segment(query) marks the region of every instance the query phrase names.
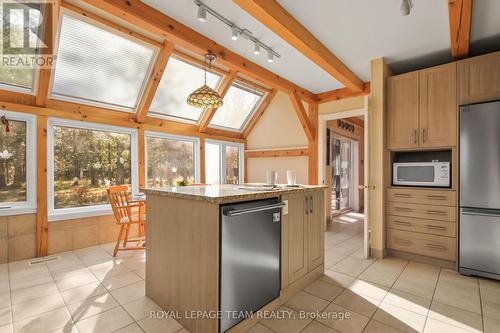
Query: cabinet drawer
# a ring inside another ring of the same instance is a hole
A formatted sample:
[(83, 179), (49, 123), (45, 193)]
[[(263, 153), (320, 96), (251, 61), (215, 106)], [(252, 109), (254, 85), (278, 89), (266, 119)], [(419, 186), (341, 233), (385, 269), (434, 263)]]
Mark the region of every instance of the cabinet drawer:
[(403, 203), (424, 204), (428, 205), (451, 206), (456, 206), (456, 191), (426, 190), (405, 189), (393, 188), (389, 188), (387, 191), (388, 201), (398, 202)]
[(387, 241), (388, 247), (392, 249), (443, 259), (453, 261), (455, 261), (456, 255), (456, 239), (452, 238), (432, 235), (398, 230), (388, 229)]
[(456, 237), (456, 223), (433, 220), (397, 216), (387, 215), (387, 227), (389, 228), (407, 231), (418, 232), (435, 235), (451, 237)]
[(439, 206), (421, 205), (405, 203), (393, 202), (388, 202), (387, 208), (387, 212), (389, 215), (393, 215), (428, 219), (445, 221), (456, 222), (456, 207)]

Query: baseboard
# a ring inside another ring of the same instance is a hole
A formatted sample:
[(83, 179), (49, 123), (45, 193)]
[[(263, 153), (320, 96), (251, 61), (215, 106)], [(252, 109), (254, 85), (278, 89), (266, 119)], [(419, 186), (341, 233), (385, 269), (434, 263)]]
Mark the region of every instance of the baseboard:
[(423, 263), (450, 269), (456, 270), (456, 263), (453, 261), (449, 261), (441, 259), (426, 256), (407, 252), (391, 249), (387, 249), (387, 254), (391, 256), (397, 257)]

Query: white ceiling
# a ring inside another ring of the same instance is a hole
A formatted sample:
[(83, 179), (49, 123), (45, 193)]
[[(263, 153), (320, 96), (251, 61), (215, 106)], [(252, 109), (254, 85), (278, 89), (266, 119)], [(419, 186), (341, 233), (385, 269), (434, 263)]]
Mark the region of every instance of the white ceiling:
[[(401, 16), (399, 8), (402, 0), (278, 0), (280, 4), (296, 18), (364, 81), (370, 81), (370, 59), (385, 57), (387, 62), (395, 72), (402, 72), (450, 61), (450, 44), (447, 0), (413, 0), (414, 7), (410, 16)], [(315, 93), (343, 87), (337, 81), (230, 0), (204, 0), (205, 3), (243, 28), (247, 28), (258, 38), (275, 49), (283, 57), (269, 64), (263, 54), (257, 56), (253, 54), (253, 44), (246, 40), (231, 41), (229, 28), (217, 20), (209, 16), (207, 22), (201, 23), (196, 20), (196, 6), (192, 0), (142, 0), (147, 4), (161, 11), (224, 46), (277, 74)], [(471, 40), (480, 54), (482, 40), (490, 40), (489, 51), (491, 51), (491, 40), (497, 41), (500, 34), (500, 0), (476, 0), (474, 4)], [(495, 46), (500, 50), (500, 44), (494, 42)]]

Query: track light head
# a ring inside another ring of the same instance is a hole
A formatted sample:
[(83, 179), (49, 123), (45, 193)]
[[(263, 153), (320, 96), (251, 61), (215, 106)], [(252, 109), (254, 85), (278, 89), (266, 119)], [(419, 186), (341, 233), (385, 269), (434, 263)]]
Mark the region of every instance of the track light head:
[(256, 55), (259, 55), (260, 53), (260, 44), (257, 42), (255, 42), (254, 47), (254, 52), (252, 52)]
[(274, 62), (274, 55), (273, 53), (270, 49), (266, 52), (268, 53), (267, 56), (267, 61), (270, 63)]
[(201, 4), (198, 8), (197, 15), (197, 20), (200, 22), (206, 22), (207, 16), (207, 12), (204, 6), (202, 5)]
[(411, 8), (412, 10), (413, 5), (411, 0), (402, 0), (400, 8), (401, 14), (404, 16), (408, 16), (411, 12)]
[(240, 34), (240, 30), (235, 26), (232, 26), (231, 29), (232, 37), (231, 37), (234, 41), (238, 40)]

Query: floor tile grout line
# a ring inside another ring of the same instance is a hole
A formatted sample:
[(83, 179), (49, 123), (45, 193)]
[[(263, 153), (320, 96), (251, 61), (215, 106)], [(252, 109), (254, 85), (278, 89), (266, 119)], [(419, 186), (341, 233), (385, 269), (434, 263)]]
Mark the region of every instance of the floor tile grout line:
[(482, 299), (481, 288), (481, 284), (478, 278), (477, 282), (478, 284), (479, 298), (481, 314), (481, 327), (483, 332), (485, 331), (484, 318), (483, 304)]
[(440, 267), (438, 275), (435, 286), (434, 287), (430, 305), (424, 324), (424, 330), (426, 328), (430, 313), (432, 306), (433, 302), (434, 304), (434, 300), (435, 294), (438, 286), (439, 280), (443, 269), (444, 268)]

